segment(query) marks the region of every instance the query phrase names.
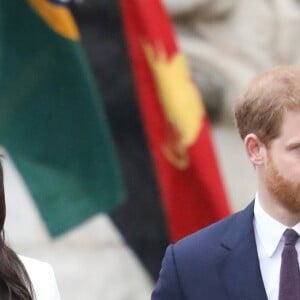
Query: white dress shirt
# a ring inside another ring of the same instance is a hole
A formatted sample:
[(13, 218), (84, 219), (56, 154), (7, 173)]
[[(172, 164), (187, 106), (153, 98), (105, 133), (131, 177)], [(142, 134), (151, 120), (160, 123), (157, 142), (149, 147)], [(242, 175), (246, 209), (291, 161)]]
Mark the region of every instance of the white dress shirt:
[(39, 261), (34, 259), (18, 255), (22, 263), (23, 263), (32, 283), (36, 298), (33, 299), (38, 300), (60, 300), (60, 296), (59, 294), (53, 269), (48, 263)]
[[(256, 195), (254, 207), (254, 229), (259, 262), (263, 281), (267, 296), (269, 300), (278, 300), (279, 290), (280, 267), (281, 263), (281, 255), (284, 245), (283, 234), (287, 227), (273, 218), (264, 211), (260, 204), (258, 195)], [(300, 222), (292, 228), (300, 235)], [(297, 252), (300, 253), (300, 239), (298, 239), (296, 246)], [(300, 263), (299, 254), (298, 256), (298, 262)]]

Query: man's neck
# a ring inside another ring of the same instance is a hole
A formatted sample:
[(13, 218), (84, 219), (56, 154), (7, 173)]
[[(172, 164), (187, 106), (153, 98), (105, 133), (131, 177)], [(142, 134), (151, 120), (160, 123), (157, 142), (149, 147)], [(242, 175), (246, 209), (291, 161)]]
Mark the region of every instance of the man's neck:
[(282, 224), (288, 227), (292, 227), (298, 223), (300, 222), (300, 213), (292, 212), (286, 209), (282, 204), (282, 203), (273, 197), (272, 196), (268, 191), (261, 189), (260, 188), (258, 192), (260, 204), (261, 206), (265, 211), (267, 213), (276, 220)]

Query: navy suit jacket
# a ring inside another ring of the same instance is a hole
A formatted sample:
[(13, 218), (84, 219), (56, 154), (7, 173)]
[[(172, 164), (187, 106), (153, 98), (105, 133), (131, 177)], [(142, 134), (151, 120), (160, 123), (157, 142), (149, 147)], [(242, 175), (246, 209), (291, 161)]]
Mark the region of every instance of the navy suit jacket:
[(253, 226), (253, 213), (254, 201), (246, 209), (235, 214), (193, 234), (168, 247), (163, 260), (159, 278), (155, 288), (152, 294), (152, 300), (246, 300), (267, 300), (266, 294), (260, 271)]

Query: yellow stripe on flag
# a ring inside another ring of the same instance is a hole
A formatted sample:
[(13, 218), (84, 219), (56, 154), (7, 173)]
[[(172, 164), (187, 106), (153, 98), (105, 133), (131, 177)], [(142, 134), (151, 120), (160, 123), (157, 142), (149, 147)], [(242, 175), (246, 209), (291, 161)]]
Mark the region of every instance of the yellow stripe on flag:
[(191, 78), (186, 60), (183, 54), (179, 52), (173, 54), (169, 59), (165, 50), (160, 44), (156, 49), (146, 42), (143, 46), (146, 58), (154, 76), (158, 88), (159, 98), (161, 104), (168, 122), (170, 131), (163, 147), (163, 151), (166, 157), (173, 165), (179, 169), (186, 169), (189, 165), (189, 159), (187, 150), (197, 139), (202, 128), (205, 114), (205, 110), (200, 93), (197, 89)]
[(74, 40), (78, 40), (80, 36), (78, 28), (74, 20), (72, 15), (68, 9), (68, 8), (51, 3), (46, 0), (26, 0), (29, 4), (52, 29), (52, 30), (66, 38)]

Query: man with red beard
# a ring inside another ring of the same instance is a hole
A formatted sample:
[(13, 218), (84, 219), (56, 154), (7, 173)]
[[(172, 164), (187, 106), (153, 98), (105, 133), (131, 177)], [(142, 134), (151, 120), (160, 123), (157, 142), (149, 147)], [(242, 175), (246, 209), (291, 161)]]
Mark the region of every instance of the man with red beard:
[(275, 68), (258, 75), (238, 99), (234, 108), (236, 125), (243, 140), (248, 157), (255, 169), (257, 180), (257, 192), (254, 201), (245, 209), (219, 222), (199, 231), (168, 247), (162, 265), (160, 276), (152, 295), (152, 300), (221, 300), (225, 299), (240, 300), (295, 300), (300, 299), (300, 274), (299, 270), (300, 232), (300, 67), (289, 66)]

